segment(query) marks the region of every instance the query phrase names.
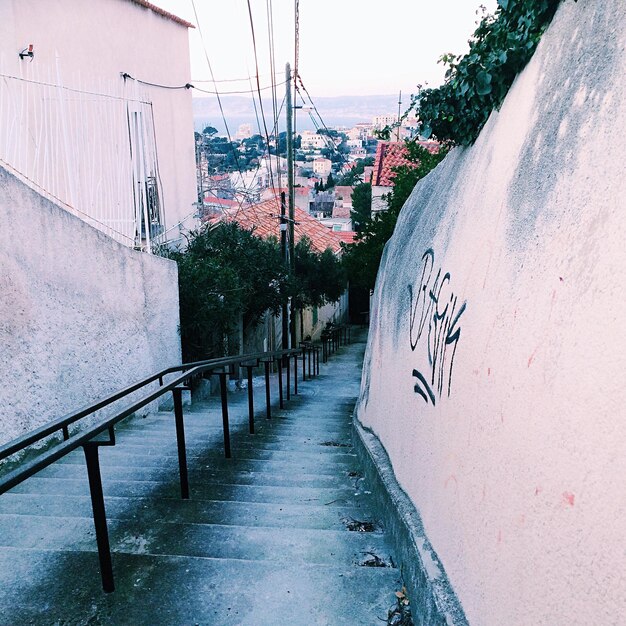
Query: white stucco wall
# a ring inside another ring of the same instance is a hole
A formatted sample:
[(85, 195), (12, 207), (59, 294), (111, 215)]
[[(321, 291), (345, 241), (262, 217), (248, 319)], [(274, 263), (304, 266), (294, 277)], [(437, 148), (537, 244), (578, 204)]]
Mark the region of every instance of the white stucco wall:
[[(0, 77), (0, 158), (76, 209), (76, 214), (113, 216), (98, 218), (125, 233), (120, 216), (132, 215), (133, 190), (123, 175), (131, 176), (127, 108), (141, 110), (144, 118), (147, 159), (158, 162), (166, 226), (170, 228), (186, 218), (186, 226), (192, 226), (196, 187), (193, 118), (190, 90), (169, 90), (125, 80), (120, 76), (123, 71), (143, 81), (164, 85), (185, 85), (191, 78), (187, 27), (128, 0), (33, 0), (29, 2), (3, 0), (0, 4), (0, 73), (25, 80)], [(34, 58), (20, 60), (18, 53), (30, 44), (34, 44)], [(101, 207), (104, 202), (123, 203), (123, 207)], [(177, 229), (167, 234), (170, 239), (180, 236)], [(55, 89), (57, 83), (77, 91)], [(137, 105), (134, 100), (146, 101), (148, 105)], [(156, 138), (156, 158), (154, 152), (153, 133)]]
[(394, 237), (387, 246), (377, 282), (358, 416), (380, 439), (389, 454), (396, 476), (423, 518), (425, 530), (472, 625), (554, 625), (624, 624), (626, 613), (625, 527), (626, 477), (626, 333), (620, 314), (626, 299), (626, 87), (626, 4), (621, 0), (564, 1), (530, 64), (515, 82), (500, 111), (493, 114), (473, 148), (454, 150), (435, 171), (418, 184), (402, 211)]
[(177, 270), (174, 262), (128, 249), (42, 197), (5, 170), (0, 170), (0, 315), (0, 444), (45, 422), (79, 408), (170, 365), (180, 363), (180, 351)]

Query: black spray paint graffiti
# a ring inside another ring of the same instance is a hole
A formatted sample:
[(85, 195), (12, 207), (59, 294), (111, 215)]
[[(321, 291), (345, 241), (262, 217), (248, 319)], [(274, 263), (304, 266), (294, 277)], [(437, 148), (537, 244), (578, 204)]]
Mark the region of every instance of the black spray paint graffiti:
[(412, 352), (416, 350), (423, 336), (425, 337), (429, 368), (427, 372), (423, 373), (414, 368), (411, 375), (416, 378), (414, 389), (427, 403), (436, 404), (436, 397), (441, 395), (445, 390), (450, 396), (454, 359), (461, 334), (460, 319), (466, 308), (466, 302), (459, 304), (458, 298), (451, 289), (449, 272), (442, 275), (441, 268), (434, 274), (434, 251), (430, 248), (423, 254), (421, 273), (418, 290), (414, 292), (413, 285), (408, 285), (410, 300), (410, 344)]

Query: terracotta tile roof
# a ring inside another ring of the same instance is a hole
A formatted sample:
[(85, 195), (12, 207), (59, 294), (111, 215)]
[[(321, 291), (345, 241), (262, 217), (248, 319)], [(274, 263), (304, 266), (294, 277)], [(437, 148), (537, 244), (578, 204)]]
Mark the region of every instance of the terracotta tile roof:
[(388, 187), (393, 186), (393, 179), (396, 175), (391, 168), (403, 165), (411, 165), (410, 161), (406, 158), (407, 150), (403, 142), (392, 142), (380, 141), (377, 146), (372, 181), (372, 186), (384, 186)]
[(339, 236), (343, 243), (349, 244), (354, 242), (356, 234), (356, 232), (352, 231), (338, 231), (334, 233)]
[(160, 15), (172, 21), (188, 28), (195, 28), (194, 25), (171, 13), (161, 8), (146, 0), (128, 0), (145, 8), (149, 9), (155, 13)]
[[(416, 165), (407, 159), (407, 151), (404, 142), (386, 142), (382, 141), (378, 143), (372, 178), (372, 185), (389, 187), (393, 186), (393, 179), (395, 175), (393, 168), (405, 165), (413, 167)], [(434, 141), (418, 141), (418, 144), (433, 153), (438, 151), (439, 147), (438, 143)]]
[(230, 207), (234, 207), (239, 206), (239, 203), (235, 200), (219, 198), (212, 196), (206, 195), (204, 199), (204, 203), (211, 206)]
[(345, 202), (351, 201), (351, 197), (353, 190), (353, 186), (335, 186), (335, 197), (337, 198), (342, 197)]
[(332, 218), (351, 218), (351, 209), (348, 207), (342, 207), (344, 206), (339, 207), (335, 206), (332, 212)]
[[(241, 227), (252, 231), (258, 236), (265, 238), (272, 236), (279, 239), (280, 235), (279, 223), (280, 225), (280, 201), (276, 198), (241, 208), (230, 208), (222, 210), (222, 215), (209, 220), (216, 223), (222, 219), (228, 221), (236, 221)], [(341, 252), (341, 243), (343, 239), (338, 232), (333, 232), (300, 208), (294, 207), (295, 218), (296, 222), (294, 229), (296, 242), (305, 236), (309, 238), (314, 249), (321, 253), (328, 248), (337, 253)]]

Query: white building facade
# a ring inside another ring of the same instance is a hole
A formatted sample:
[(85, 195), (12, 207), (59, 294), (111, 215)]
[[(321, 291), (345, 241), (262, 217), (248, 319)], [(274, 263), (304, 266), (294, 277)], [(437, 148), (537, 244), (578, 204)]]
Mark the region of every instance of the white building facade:
[(178, 240), (182, 229), (194, 226), (194, 203), (196, 199), (194, 141), (190, 81), (188, 29), (191, 25), (143, 0), (37, 0), (27, 3), (11, 0), (0, 2), (0, 164), (27, 181), (41, 193), (125, 245), (149, 251), (153, 243)]

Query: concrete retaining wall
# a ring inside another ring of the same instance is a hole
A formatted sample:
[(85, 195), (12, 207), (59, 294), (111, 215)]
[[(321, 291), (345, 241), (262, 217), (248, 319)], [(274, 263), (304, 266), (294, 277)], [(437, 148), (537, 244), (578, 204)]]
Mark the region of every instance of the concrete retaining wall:
[(180, 363), (180, 353), (177, 270), (174, 262), (128, 249), (42, 197), (5, 170), (0, 168), (0, 345), (0, 444), (43, 423), (80, 407), (169, 365)]
[(622, 624), (626, 610), (623, 544), (626, 462), (622, 444), (626, 439), (626, 336), (620, 316), (626, 297), (626, 103), (626, 4), (620, 0), (564, 1), (528, 67), (517, 79), (499, 112), (493, 114), (473, 148), (454, 150), (434, 172), (418, 184), (402, 212), (395, 234), (386, 249), (377, 283), (358, 416), (361, 423), (375, 433), (386, 449), (399, 483), (419, 511), (425, 531), (471, 624)]

